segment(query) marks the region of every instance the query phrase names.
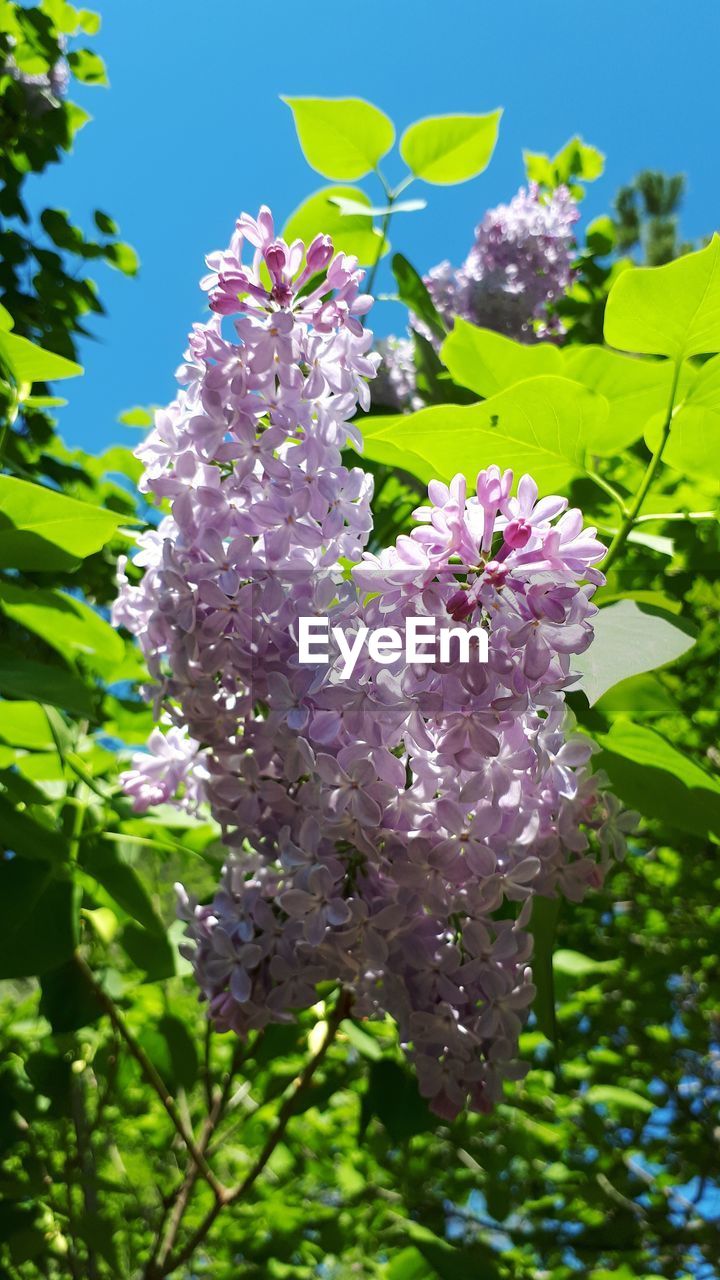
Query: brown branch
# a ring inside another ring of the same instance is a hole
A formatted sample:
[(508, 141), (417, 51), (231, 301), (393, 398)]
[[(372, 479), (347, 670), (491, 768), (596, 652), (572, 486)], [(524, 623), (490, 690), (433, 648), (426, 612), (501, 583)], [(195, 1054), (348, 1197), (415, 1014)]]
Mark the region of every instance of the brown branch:
[(342, 990), (327, 1025), (326, 1034), (320, 1047), (307, 1063), (292, 1093), (286, 1097), (278, 1113), (276, 1123), (244, 1179), (234, 1188), (226, 1190), (215, 1202), (186, 1244), (175, 1256), (167, 1259), (164, 1269), (154, 1274), (151, 1280), (162, 1280), (188, 1261), (205, 1238), (222, 1210), (235, 1204), (247, 1194), (265, 1168), (274, 1151), (283, 1138), (300, 1099), (325, 1057), (334, 1040), (341, 1022), (348, 1016), (352, 1002), (352, 993)]
[[(182, 1221), (198, 1176), (198, 1165), (193, 1163), (188, 1166), (183, 1180), (166, 1199), (162, 1218), (158, 1228), (155, 1246), (144, 1272), (145, 1280), (152, 1280), (163, 1275), (163, 1269), (175, 1245)], [(230, 1064), (223, 1077), (221, 1086), (210, 1099), (210, 1110), (204, 1121), (198, 1143), (198, 1151), (207, 1158), (210, 1141), (227, 1108), (234, 1078), (241, 1065), (255, 1052), (263, 1035), (262, 1029), (256, 1036), (251, 1045), (238, 1043), (232, 1056)], [(212, 1085), (209, 1077), (206, 1083)]]
[(105, 992), (82, 956), (78, 952), (77, 963), (81, 973), (93, 991), (100, 1005), (108, 1015), (114, 1027), (139, 1065), (147, 1082), (157, 1095), (173, 1125), (196, 1165), (215, 1195), (217, 1202), (223, 1203), (227, 1195), (227, 1190), (219, 1181), (196, 1145), (193, 1135), (189, 1133), (180, 1115), (174, 1100), (163, 1079), (131, 1032), (119, 1010), (110, 996)]
[[(92, 1139), (89, 1131), (85, 1106), (84, 1081), (75, 1077), (72, 1088), (72, 1112), (76, 1139), (81, 1190), (87, 1219), (90, 1223), (97, 1214), (98, 1204), (95, 1163), (92, 1147)], [(90, 1234), (85, 1241), (87, 1253), (87, 1280), (98, 1280), (99, 1274), (96, 1252)]]

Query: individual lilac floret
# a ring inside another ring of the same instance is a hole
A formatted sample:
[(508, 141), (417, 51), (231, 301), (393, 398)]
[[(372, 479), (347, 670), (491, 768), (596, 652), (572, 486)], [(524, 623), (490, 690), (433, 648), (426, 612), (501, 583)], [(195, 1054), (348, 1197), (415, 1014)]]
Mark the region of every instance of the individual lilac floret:
[[(289, 246), (276, 235), (269, 210), (240, 218), (229, 250), (211, 256), (207, 287), (215, 317), (194, 329), (179, 377), (183, 387), (137, 452), (146, 466), (141, 487), (170, 505), (158, 527), (140, 538), (138, 585), (124, 575), (114, 617), (138, 636), (155, 684), (156, 708), (175, 726), (124, 779), (138, 809), (167, 798), (174, 781), (201, 788), (229, 851), (213, 901), (200, 904), (179, 888), (189, 959), (215, 1025), (243, 1036), (316, 1003), (318, 983), (337, 983), (351, 993), (356, 1016), (393, 1016), (424, 1095), (439, 1114), (451, 1118), (466, 1105), (486, 1111), (525, 1069), (517, 1057), (518, 1037), (534, 995), (529, 919), (536, 894), (578, 899), (600, 884), (613, 852), (622, 851), (625, 825), (589, 768), (594, 744), (571, 728), (563, 692), (573, 681), (573, 659), (592, 642), (593, 595), (604, 548), (562, 496), (540, 498), (533, 480), (490, 466), (479, 472), (471, 496), (464, 477), (432, 483), (412, 533), (375, 556), (364, 550), (372, 527), (370, 477), (343, 464), (342, 447), (363, 442), (350, 417), (365, 405), (378, 358), (358, 318), (369, 306), (355, 261), (334, 253), (327, 237)], [(349, 637), (390, 623), (405, 630), (416, 616), (488, 632), (489, 660), (374, 663), (366, 648), (345, 677), (340, 659), (299, 663), (298, 619), (328, 619)]]

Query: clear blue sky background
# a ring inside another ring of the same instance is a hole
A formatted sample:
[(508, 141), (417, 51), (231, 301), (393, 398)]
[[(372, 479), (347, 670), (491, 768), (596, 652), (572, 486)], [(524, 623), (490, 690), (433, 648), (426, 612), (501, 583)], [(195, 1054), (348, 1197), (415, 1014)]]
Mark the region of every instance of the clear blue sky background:
[[(583, 216), (590, 218), (607, 209), (616, 189), (644, 166), (686, 173), (689, 185), (682, 226), (687, 238), (707, 234), (720, 224), (718, 49), (720, 45), (720, 0), (604, 0), (600, 5), (484, 0), (318, 0), (248, 4), (240, 0), (98, 0), (104, 28), (91, 43), (107, 60), (111, 87), (77, 92), (76, 96), (95, 117), (77, 139), (75, 154), (32, 183), (33, 203), (65, 208), (87, 228), (94, 208), (110, 212), (141, 256), (141, 273), (131, 281), (106, 268), (97, 273), (109, 317), (92, 322), (96, 340), (84, 345), (85, 379), (66, 384), (71, 404), (61, 412), (60, 428), (68, 443), (95, 450), (110, 442), (132, 443), (132, 433), (116, 423), (117, 413), (133, 404), (167, 401), (174, 394), (174, 374), (190, 324), (203, 315), (204, 297), (197, 288), (205, 251), (226, 245), (237, 213), (269, 203), (280, 224), (298, 203), (325, 181), (309, 169), (298, 147), (290, 113), (278, 95), (363, 96), (380, 105), (401, 129), (424, 114), (505, 108), (497, 151), (486, 174), (460, 187), (412, 189), (429, 199), (426, 211), (397, 219), (392, 240), (422, 271), (445, 256), (460, 262), (483, 210), (511, 197), (523, 179), (522, 148), (552, 152), (576, 131), (607, 154), (606, 175), (589, 190)], [(371, 324), (381, 334), (403, 327), (398, 306), (377, 305)], [(385, 163), (390, 179), (401, 176), (402, 163), (395, 154)]]

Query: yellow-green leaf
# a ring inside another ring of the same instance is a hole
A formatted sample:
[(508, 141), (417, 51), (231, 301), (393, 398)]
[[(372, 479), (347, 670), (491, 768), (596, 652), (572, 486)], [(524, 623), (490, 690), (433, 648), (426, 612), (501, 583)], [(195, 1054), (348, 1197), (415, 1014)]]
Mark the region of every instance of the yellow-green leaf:
[(413, 174), (432, 184), (449, 185), (466, 181), (478, 175), (485, 170), (492, 156), (496, 144), (502, 108), (486, 114), (462, 115), (446, 115), (425, 118), (409, 126), (402, 136), (400, 144), (401, 155)]
[(678, 362), (692, 356), (720, 352), (720, 237), (716, 234), (705, 248), (658, 267), (632, 268), (622, 273), (613, 285), (608, 298), (604, 328), (605, 339), (610, 345), (624, 351), (669, 356)]
[(372, 217), (358, 214), (343, 215), (333, 200), (339, 197), (349, 197), (361, 204), (370, 207), (370, 200), (361, 189), (347, 186), (329, 186), (313, 194), (296, 209), (286, 223), (283, 233), (288, 243), (298, 238), (308, 244), (317, 234), (326, 234), (332, 237), (336, 250), (355, 255), (361, 264), (375, 263), (380, 245), (383, 254), (387, 252), (390, 243), (383, 242), (380, 230), (374, 227)]
[(395, 132), (392, 122), (380, 109), (360, 98), (342, 98), (282, 97), (292, 111), (299, 140), (304, 155), (310, 166), (327, 178), (353, 181), (368, 174), (393, 145)]

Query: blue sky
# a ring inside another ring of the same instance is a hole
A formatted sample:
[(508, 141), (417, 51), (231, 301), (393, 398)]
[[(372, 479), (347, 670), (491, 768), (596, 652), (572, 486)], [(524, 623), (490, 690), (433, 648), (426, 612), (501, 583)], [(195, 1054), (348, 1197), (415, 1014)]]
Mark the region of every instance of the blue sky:
[[(298, 203), (325, 181), (309, 169), (297, 144), (290, 114), (278, 95), (363, 96), (382, 107), (401, 129), (422, 115), (505, 108), (498, 146), (487, 173), (458, 188), (412, 188), (429, 199), (426, 211), (397, 219), (392, 240), (422, 271), (445, 256), (459, 263), (485, 208), (510, 198), (523, 180), (522, 148), (553, 152), (576, 131), (607, 154), (606, 175), (589, 190), (583, 216), (590, 218), (606, 209), (616, 188), (645, 166), (685, 172), (689, 183), (682, 230), (688, 238), (707, 234), (720, 224), (720, 171), (715, 160), (720, 119), (716, 64), (720, 33), (719, 0), (603, 0), (602, 5), (538, 4), (531, 0), (368, 0), (360, 6), (341, 0), (247, 5), (235, 0), (98, 0), (104, 27), (92, 44), (107, 60), (111, 86), (75, 94), (95, 118), (78, 137), (75, 154), (31, 184), (33, 204), (66, 208), (80, 224), (89, 228), (94, 207), (110, 213), (141, 255), (141, 275), (132, 281), (104, 268), (97, 275), (109, 317), (92, 322), (96, 341), (84, 345), (85, 378), (66, 385), (71, 404), (61, 412), (60, 428), (68, 443), (95, 450), (110, 442), (132, 443), (132, 434), (115, 420), (129, 405), (165, 401), (174, 394), (173, 376), (191, 323), (202, 316), (204, 300), (197, 287), (205, 252), (226, 245), (237, 213), (269, 203), (280, 224)], [(371, 324), (382, 334), (403, 326), (400, 308), (388, 303), (376, 308)], [(400, 176), (403, 164), (396, 155), (384, 163), (391, 180)], [(389, 280), (381, 274), (377, 288), (388, 288)]]

